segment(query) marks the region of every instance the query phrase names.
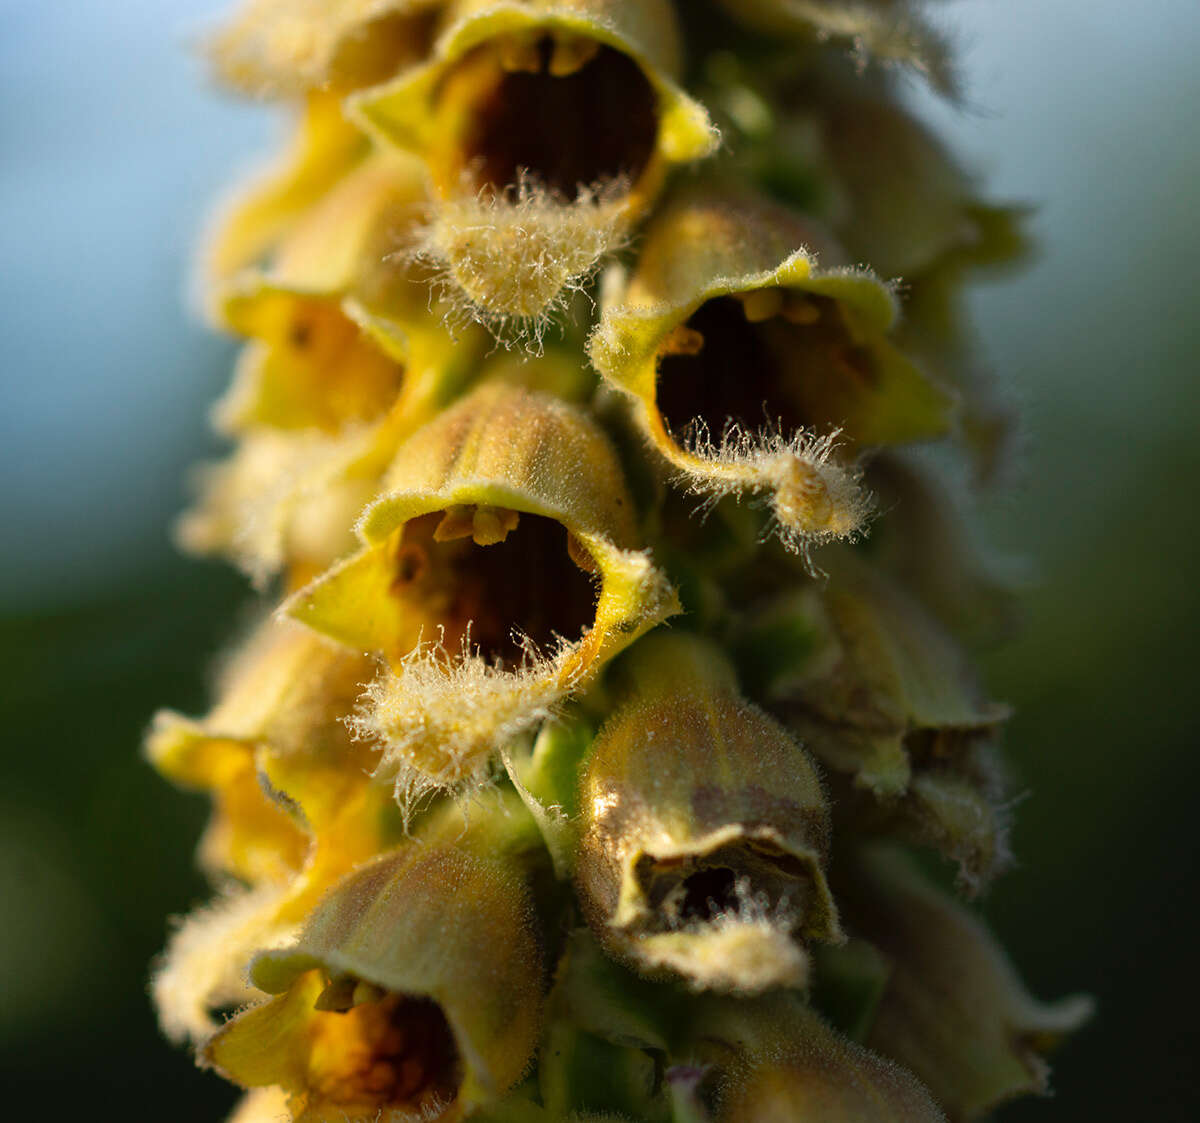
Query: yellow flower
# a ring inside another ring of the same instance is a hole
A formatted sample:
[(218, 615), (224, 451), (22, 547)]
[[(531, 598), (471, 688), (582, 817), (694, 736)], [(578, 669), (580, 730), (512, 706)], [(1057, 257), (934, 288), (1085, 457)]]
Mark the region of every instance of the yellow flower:
[[(917, 440), (939, 435), (949, 426), (951, 399), (907, 360), (887, 338), (898, 316), (895, 296), (873, 273), (846, 268), (836, 247), (813, 225), (760, 197), (718, 189), (686, 192), (669, 202), (650, 224), (636, 268), (621, 296), (607, 303), (588, 350), (599, 372), (631, 398), (639, 422), (653, 444), (694, 492), (705, 495), (766, 491), (786, 539), (803, 545), (860, 531), (868, 509), (850, 465), (859, 447)], [(840, 462), (832, 456), (835, 436), (846, 444)]]
[(499, 1098), (519, 1077), (532, 1057), (540, 1025), (541, 957), (531, 902), (518, 877), (502, 864), (447, 846), (413, 844), (361, 867), (340, 883), (313, 914), (296, 946), (260, 955), (250, 971), (254, 984), (279, 997), (243, 1012), (225, 1026), (206, 1047), (207, 1060), (242, 1086), (280, 1085), (288, 1094), (288, 1105), (297, 1123), (339, 1123), (349, 1115), (397, 1121), (426, 1111), (446, 1120), (461, 1118), (472, 1106)]
[(680, 48), (674, 12), (664, 0), (465, 0), (436, 44), (432, 61), (350, 100), (352, 116), (381, 141), (417, 151), (427, 162), (439, 205), (427, 232), (426, 254), (479, 318), (496, 323), (545, 320), (565, 289), (582, 285), (603, 255), (622, 244), (632, 223), (649, 208), (670, 167), (711, 154), (717, 141), (704, 109), (679, 88)]
[(293, 596), (286, 609), (296, 619), (357, 649), (381, 651), (394, 667), (375, 684), (359, 727), (382, 743), (386, 765), (399, 770), (398, 783), (415, 779), (441, 786), (478, 779), (502, 744), (544, 718), (565, 697), (583, 687), (611, 657), (678, 608), (673, 590), (637, 545), (633, 503), (612, 447), (586, 413), (562, 400), (502, 381), (487, 381), (402, 446), (385, 479), (384, 494), (367, 510), (357, 529), (366, 547)]
[(340, 98), (334, 94), (315, 92), (306, 99), (300, 127), (290, 150), (269, 170), (256, 176), (221, 208), (208, 238), (203, 264), (207, 278), (222, 280), (249, 266), (260, 263), (302, 213), (312, 206), (370, 151), (370, 143), (359, 129), (344, 119)]
[(212, 1029), (208, 1008), (244, 996), (237, 981), (251, 952), (289, 934), (328, 885), (393, 840), (400, 827), (388, 786), (369, 782), (369, 750), (353, 741), (346, 722), (374, 668), (373, 660), (337, 647), (290, 622), (271, 621), (261, 626), (225, 671), (214, 710), (199, 723), (169, 712), (159, 713), (146, 750), (156, 768), (178, 783), (210, 790), (216, 803), (213, 821), (201, 847), (201, 859), (212, 875), (236, 875), (256, 888), (229, 892), (217, 906), (197, 912), (174, 937), (154, 985), (162, 1019), (173, 1035), (203, 1036)]

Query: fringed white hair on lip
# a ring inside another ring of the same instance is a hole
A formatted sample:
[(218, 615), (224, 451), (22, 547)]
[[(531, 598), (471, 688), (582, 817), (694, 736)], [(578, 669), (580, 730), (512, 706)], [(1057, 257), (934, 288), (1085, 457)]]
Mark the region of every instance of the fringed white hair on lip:
[(875, 508), (871, 498), (860, 486), (861, 472), (832, 460), (839, 435), (838, 430), (819, 436), (802, 430), (786, 434), (780, 425), (768, 425), (752, 431), (732, 421), (717, 441), (705, 423), (697, 418), (683, 435), (683, 444), (693, 465), (676, 462), (680, 483), (707, 508), (729, 495), (766, 492), (773, 516), (772, 527), (787, 548), (799, 554), (812, 571), (811, 548), (839, 539), (854, 541), (864, 531)]
[(540, 353), (547, 329), (576, 293), (584, 292), (603, 263), (627, 244), (630, 224), (623, 200), (630, 186), (624, 177), (579, 187), (575, 198), (569, 201), (541, 184), (535, 176), (523, 170), (513, 188), (473, 187), (474, 177), (466, 171), (458, 197), (438, 203), (401, 255), (430, 269), (433, 286), (447, 303), (452, 324), (474, 321), (485, 325), (500, 344)]
[(420, 643), (394, 670), (384, 670), (367, 689), (359, 708), (349, 721), (355, 735), (378, 746), (382, 755), (374, 776), (394, 779), (396, 800), (409, 813), (428, 795), (451, 789), (467, 795), (489, 783), (491, 763), (508, 743), (554, 716), (571, 687), (557, 671), (569, 646), (564, 640), (555, 652), (543, 653), (526, 637), (521, 637), (521, 663), (511, 669), (487, 660), (471, 643), (468, 632), (458, 656), (450, 657), (441, 641)]

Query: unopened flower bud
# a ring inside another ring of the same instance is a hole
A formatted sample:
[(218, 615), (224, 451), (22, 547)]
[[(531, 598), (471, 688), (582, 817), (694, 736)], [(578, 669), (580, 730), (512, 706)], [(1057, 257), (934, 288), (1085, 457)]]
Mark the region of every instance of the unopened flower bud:
[(585, 412), (564, 402), (502, 381), (484, 384), (402, 446), (385, 481), (386, 494), (369, 508), (358, 527), (366, 548), (294, 596), (287, 607), (291, 616), (351, 646), (383, 653), (394, 669), (376, 682), (358, 728), (382, 744), (385, 764), (406, 782), (414, 776), (440, 787), (476, 779), (502, 744), (547, 716), (560, 701), (589, 681), (606, 661), (678, 608), (673, 591), (645, 553), (637, 551), (632, 503), (615, 452)]
[(426, 159), (440, 205), (428, 229), (423, 254), (465, 298), (474, 315), (494, 323), (544, 321), (566, 291), (590, 277), (601, 258), (624, 242), (631, 223), (650, 206), (670, 166), (709, 155), (717, 140), (703, 108), (676, 85), (680, 68), (678, 34), (672, 6), (662, 0), (576, 0), (566, 5), (544, 0), (469, 0), (455, 8), (457, 18), (438, 39), (432, 61), (351, 100), (353, 115), (383, 142), (409, 148)]
[(947, 40), (922, 13), (923, 0), (721, 0), (722, 6), (735, 18), (756, 30), (772, 36), (805, 37), (823, 43), (830, 40), (840, 43), (860, 57), (892, 64), (904, 64), (923, 74), (940, 93), (956, 94), (957, 81)]
[(1076, 996), (1046, 1005), (1030, 997), (1003, 952), (986, 928), (962, 906), (924, 880), (901, 852), (879, 846), (861, 853), (838, 896), (845, 901), (846, 924), (877, 947), (891, 967), (887, 983), (866, 1041), (869, 1046), (907, 1066), (927, 1084), (951, 1120), (974, 1120), (1013, 1096), (1047, 1090), (1048, 1069), (1042, 1055), (1088, 1019), (1093, 1005), (1087, 997)]
[(805, 589), (769, 603), (747, 623), (738, 648), (750, 656), (771, 635), (788, 634), (787, 655), (768, 664), (749, 658), (754, 693), (770, 703), (811, 752), (834, 772), (851, 781), (838, 808), (864, 830), (890, 830), (939, 849), (958, 864), (965, 884), (976, 889), (1008, 861), (1007, 824), (1001, 801), (1001, 780), (988, 749), (1009, 710), (984, 698), (961, 648), (919, 604), (888, 578), (844, 554), (831, 559), (833, 575), (825, 590)]
[(695, 987), (750, 993), (774, 986), (804, 984), (808, 967), (803, 940), (840, 940), (836, 911), (824, 875), (830, 818), (817, 774), (807, 755), (779, 725), (738, 695), (732, 670), (716, 648), (701, 640), (665, 633), (650, 637), (623, 662), (619, 676), (630, 683), (628, 696), (599, 733), (581, 784), (580, 806), (586, 825), (576, 872), (580, 894), (593, 931), (609, 950), (644, 971), (680, 975)]
[(317, 1122), (356, 1116), (394, 1120), (440, 1110), (440, 1118), (458, 1119), (473, 1105), (498, 1099), (517, 1080), (531, 1059), (537, 1041), (543, 985), (541, 954), (531, 902), (519, 878), (503, 865), (447, 847), (413, 844), (359, 868), (324, 898), (295, 947), (261, 954), (252, 967), (252, 982), (279, 997), (237, 1015), (206, 1046), (207, 1059), (243, 1087), (278, 1085), (287, 1092), (293, 1117)]
[[(906, 359), (887, 338), (898, 315), (894, 294), (874, 274), (841, 266), (840, 251), (814, 226), (761, 197), (712, 188), (678, 195), (650, 224), (637, 266), (622, 297), (606, 308), (589, 346), (592, 360), (605, 378), (631, 397), (640, 424), (652, 442), (697, 495), (767, 492), (785, 538), (802, 544), (855, 535), (862, 528), (869, 506), (857, 487), (852, 457), (859, 447), (919, 440), (947, 430), (952, 400)], [(835, 438), (845, 442), (850, 459), (832, 457)]]
[(812, 1009), (792, 995), (776, 995), (745, 1003), (713, 1002), (698, 1012), (691, 1030), (695, 1053), (713, 1067), (714, 1123), (886, 1123), (945, 1123), (945, 1117), (928, 1091), (911, 1072), (833, 1031)]

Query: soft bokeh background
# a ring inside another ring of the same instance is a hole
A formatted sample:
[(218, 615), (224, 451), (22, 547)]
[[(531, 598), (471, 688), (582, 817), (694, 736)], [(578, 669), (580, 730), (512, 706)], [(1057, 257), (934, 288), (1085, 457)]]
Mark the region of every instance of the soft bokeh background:
[[(162, 703), (196, 713), (205, 705), (205, 669), (245, 597), (244, 584), (225, 567), (187, 562), (171, 553), (165, 526), (184, 501), (186, 468), (213, 449), (203, 414), (226, 380), (233, 348), (205, 332), (185, 308), (189, 253), (211, 200), (279, 130), (268, 114), (223, 100), (206, 88), (186, 44), (221, 5), (211, 0), (0, 0), (0, 334), (3, 352), (0, 608), (5, 774), (0, 790), (0, 1078), (8, 1114), (25, 1119), (86, 1108), (91, 1118), (218, 1120), (229, 1092), (159, 1042), (143, 989), (149, 960), (164, 940), (164, 919), (203, 896), (189, 853), (203, 817), (202, 801), (173, 793), (140, 763), (136, 748), (151, 711)], [(989, 355), (1024, 406), (1029, 438), (1014, 490), (990, 506), (992, 540), (1036, 561), (1025, 631), (990, 662), (995, 692), (1018, 706), (1009, 744), (1022, 793), (1015, 843), (1021, 862), (984, 905), (1034, 989), (1045, 997), (1087, 988), (1099, 997), (1099, 1019), (1059, 1057), (1055, 1100), (1014, 1105), (1006, 1120), (1195, 1119), (1195, 804), (1200, 778), (1196, 712), (1200, 458), (1197, 180), (1200, 175), (1200, 7), (1192, 0), (954, 0), (943, 9), (965, 45), (969, 111), (924, 106), (1002, 197), (1035, 201), (1042, 256), (1026, 274), (979, 292), (975, 302)]]

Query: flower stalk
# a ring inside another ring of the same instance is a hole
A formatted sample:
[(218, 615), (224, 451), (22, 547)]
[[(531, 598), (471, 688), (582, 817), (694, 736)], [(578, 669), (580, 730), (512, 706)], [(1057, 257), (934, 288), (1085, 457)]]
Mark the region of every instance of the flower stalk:
[(168, 781), (209, 794), (214, 809), (198, 857), (217, 894), (173, 933), (152, 983), (164, 1030), (246, 1093), (231, 1123), (436, 1120), (696, 1123), (976, 1120), (1012, 1096), (1047, 1090), (1046, 1053), (1088, 1017), (1086, 998), (1037, 1003), (970, 908), (919, 875), (913, 859), (947, 863), (967, 896), (1007, 869), (1009, 806), (1000, 740), (1008, 708), (989, 697), (971, 661), (979, 637), (1000, 631), (1009, 603), (938, 474), (956, 460), (980, 481), (998, 478), (1010, 414), (970, 350), (961, 289), (973, 269), (1014, 260), (1023, 249), (1019, 209), (991, 202), (899, 99), (897, 68), (921, 73), (943, 94), (957, 91), (950, 44), (919, 0), (248, 0), (209, 47), (222, 81), (298, 111), (293, 148), (223, 209), (204, 257), (210, 314), (245, 346), (215, 421), (236, 447), (206, 474), (178, 533), (184, 548), (228, 557), (255, 578), (262, 619), (225, 664), (208, 716), (157, 715), (146, 755)]

